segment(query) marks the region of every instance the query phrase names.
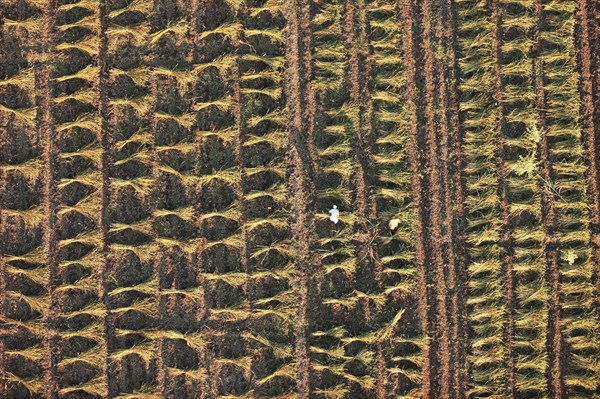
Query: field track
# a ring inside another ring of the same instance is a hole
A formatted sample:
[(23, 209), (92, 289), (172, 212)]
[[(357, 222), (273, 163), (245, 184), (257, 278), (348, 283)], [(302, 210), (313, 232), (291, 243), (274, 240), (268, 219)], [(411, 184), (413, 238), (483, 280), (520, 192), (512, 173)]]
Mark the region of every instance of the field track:
[[(600, 399), (600, 0), (0, 0), (0, 399), (344, 399)], [(335, 204), (341, 212), (339, 224), (330, 222), (328, 211)], [(394, 218), (400, 223), (392, 232), (387, 223)]]

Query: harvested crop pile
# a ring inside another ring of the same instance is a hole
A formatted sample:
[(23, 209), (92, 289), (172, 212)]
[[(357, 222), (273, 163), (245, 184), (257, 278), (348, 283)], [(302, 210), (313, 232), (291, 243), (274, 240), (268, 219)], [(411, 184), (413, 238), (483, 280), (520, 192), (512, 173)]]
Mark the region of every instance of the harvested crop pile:
[(0, 0), (0, 399), (214, 399), (218, 398), (389, 399), (599, 399), (600, 389), (600, 0)]

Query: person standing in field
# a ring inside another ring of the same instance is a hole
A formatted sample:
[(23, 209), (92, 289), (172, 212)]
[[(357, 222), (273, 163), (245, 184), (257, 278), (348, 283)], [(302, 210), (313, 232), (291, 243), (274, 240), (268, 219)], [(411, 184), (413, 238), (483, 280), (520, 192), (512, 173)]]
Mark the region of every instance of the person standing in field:
[(333, 205), (332, 209), (329, 210), (330, 216), (330, 220), (337, 224), (339, 220), (339, 210), (338, 210), (336, 205)]

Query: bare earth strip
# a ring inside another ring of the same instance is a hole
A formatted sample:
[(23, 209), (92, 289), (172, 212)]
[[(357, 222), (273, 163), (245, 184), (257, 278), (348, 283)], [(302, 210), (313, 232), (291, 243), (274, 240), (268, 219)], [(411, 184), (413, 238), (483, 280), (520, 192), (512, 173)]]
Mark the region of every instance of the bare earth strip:
[[(600, 0), (4, 0), (0, 2), (0, 399), (269, 399), (600, 399)], [(335, 204), (342, 213), (335, 224), (326, 212)]]
[(58, 277), (58, 260), (57, 256), (58, 240), (56, 232), (56, 224), (57, 200), (56, 196), (57, 186), (56, 166), (59, 155), (55, 144), (56, 136), (55, 124), (53, 116), (53, 100), (51, 80), (52, 68), (49, 64), (54, 48), (54, 38), (53, 31), (55, 27), (54, 13), (56, 12), (54, 4), (49, 3), (44, 10), (44, 17), (45, 21), (41, 41), (43, 49), (39, 64), (34, 66), (40, 99), (39, 110), (38, 128), (44, 144), (45, 185), (44, 194), (44, 206), (47, 219), (45, 229), (45, 244), (49, 269), (48, 283), (47, 287), (50, 298), (50, 306), (45, 316), (47, 331), (45, 335), (45, 345), (47, 349), (46, 363), (47, 362), (45, 386), (46, 395), (51, 399), (58, 398), (59, 383), (57, 370), (59, 334), (56, 329), (57, 319), (60, 312), (57, 308), (56, 300), (54, 293), (59, 284)]
[(303, 99), (307, 89), (304, 83), (306, 79), (306, 66), (309, 61), (306, 58), (307, 45), (306, 32), (301, 30), (307, 6), (300, 2), (290, 1), (286, 4), (285, 15), (288, 22), (289, 31), (286, 37), (286, 82), (289, 116), (289, 162), (291, 171), (287, 186), (290, 193), (292, 234), (296, 243), (294, 250), (296, 259), (297, 279), (294, 283), (299, 301), (295, 323), (295, 353), (297, 368), (297, 391), (301, 399), (310, 398), (312, 389), (310, 356), (308, 344), (309, 324), (307, 315), (310, 290), (314, 267), (312, 251), (314, 247), (313, 222), (309, 202), (314, 194), (310, 181), (312, 174), (312, 162), (309, 156), (309, 132), (311, 128), (307, 126), (306, 111)]
[[(402, 4), (402, 14), (406, 21), (409, 21), (410, 27), (404, 29), (404, 35), (403, 40), (405, 61), (408, 82), (406, 95), (410, 118), (409, 124), (410, 128), (409, 150), (411, 173), (411, 189), (417, 210), (414, 225), (416, 265), (418, 275), (415, 293), (419, 310), (419, 316), (423, 332), (428, 339), (432, 335), (432, 329), (428, 309), (431, 305), (430, 301), (431, 293), (429, 292), (426, 269), (429, 259), (427, 255), (424, 235), (425, 225), (425, 218), (423, 182), (420, 176), (421, 169), (420, 164), (422, 156), (421, 152), (422, 140), (418, 137), (421, 133), (419, 128), (418, 96), (416, 55), (418, 51), (415, 42), (415, 31), (416, 19), (415, 6), (412, 0), (405, 0)], [(422, 348), (423, 361), (422, 370), (422, 398), (432, 398), (432, 377), (433, 379), (431, 352), (428, 344)]]
[(581, 0), (578, 3), (578, 33), (577, 37), (579, 74), (580, 80), (580, 92), (582, 108), (582, 126), (584, 134), (587, 165), (587, 178), (589, 189), (589, 199), (591, 206), (590, 228), (591, 232), (591, 244), (593, 248), (596, 278), (596, 288), (598, 299), (598, 307), (600, 317), (600, 191), (600, 166), (598, 156), (600, 140), (600, 129), (598, 125), (600, 113), (600, 106), (595, 101), (599, 95), (598, 85), (600, 81), (593, 78), (598, 72), (598, 59), (594, 58), (600, 54), (598, 47), (598, 38), (594, 37), (600, 29), (598, 25), (598, 16), (593, 13), (599, 10), (597, 1), (590, 2)]

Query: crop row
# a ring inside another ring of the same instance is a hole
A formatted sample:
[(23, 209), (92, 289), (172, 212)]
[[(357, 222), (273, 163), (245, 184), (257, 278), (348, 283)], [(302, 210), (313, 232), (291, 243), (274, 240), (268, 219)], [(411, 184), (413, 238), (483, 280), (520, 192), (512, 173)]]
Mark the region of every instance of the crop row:
[(589, 213), (585, 175), (586, 170), (581, 139), (578, 75), (576, 71), (574, 36), (575, 26), (575, 6), (572, 2), (556, 0), (543, 5), (540, 11), (541, 26), (540, 31), (541, 47), (538, 64), (538, 95), (542, 112), (541, 124), (545, 133), (551, 185), (547, 188), (547, 202), (553, 203), (555, 211), (550, 229), (547, 229), (549, 250), (554, 252), (555, 264), (548, 270), (547, 279), (551, 288), (549, 333), (553, 338), (548, 342), (550, 366), (551, 393), (575, 398), (594, 397), (597, 393), (600, 370), (596, 360), (599, 347), (598, 322), (595, 311), (596, 302), (592, 280), (594, 268), (590, 243)]
[(107, 267), (104, 284), (104, 301), (107, 309), (105, 333), (109, 344), (107, 353), (108, 397), (122, 396), (128, 397), (143, 387), (147, 395), (158, 395), (159, 389), (154, 382), (157, 372), (162, 372), (162, 363), (155, 364), (160, 357), (158, 350), (162, 343), (157, 334), (145, 332), (157, 329), (160, 294), (158, 290), (161, 279), (158, 272), (161, 263), (167, 263), (154, 244), (153, 224), (157, 218), (152, 216), (153, 198), (153, 158), (156, 145), (154, 129), (159, 130), (160, 122), (153, 123), (152, 114), (159, 105), (155, 103), (158, 80), (148, 70), (143, 59), (151, 52), (150, 35), (156, 31), (151, 26), (151, 6), (138, 3), (126, 4), (111, 3), (106, 5), (104, 20), (106, 56), (110, 60), (105, 67), (105, 112), (107, 137), (106, 142), (106, 186), (105, 193), (107, 204)]
[[(356, 270), (356, 260), (352, 239), (354, 216), (352, 205), (351, 172), (354, 165), (352, 155), (352, 118), (359, 117), (350, 113), (356, 112), (347, 95), (348, 89), (345, 79), (347, 68), (345, 45), (344, 15), (346, 11), (343, 2), (338, 1), (316, 5), (311, 23), (314, 39), (313, 47), (314, 71), (313, 84), (316, 100), (314, 146), (316, 155), (315, 188), (316, 192), (315, 211), (317, 235), (322, 268), (318, 277), (319, 300), (318, 307), (321, 317), (311, 320), (312, 336), (309, 341), (314, 373), (314, 388), (318, 398), (331, 398), (344, 393), (355, 392), (363, 386), (368, 391), (374, 384), (373, 376), (367, 375), (360, 379), (353, 376), (352, 369), (345, 366), (355, 358), (358, 368), (367, 358), (359, 357), (365, 344), (358, 342), (354, 346), (356, 353), (348, 354), (346, 340), (350, 340), (361, 321), (356, 312), (359, 300), (354, 290), (353, 277)], [(334, 225), (326, 217), (324, 213), (335, 204), (341, 212), (340, 222)], [(354, 329), (348, 325), (355, 322)]]
[[(51, 1), (29, 0), (2, 4), (0, 72), (0, 313), (4, 331), (0, 340), (0, 397), (31, 398), (310, 398), (375, 397), (596, 398), (600, 379), (596, 235), (595, 116), (595, 83), (586, 83), (596, 67), (593, 10), (565, 0), (350, 1), (251, 0)], [(335, 204), (341, 212), (339, 223), (331, 223), (326, 212)]]
[[(45, 391), (44, 371), (47, 367), (47, 342), (45, 338), (45, 310), (50, 306), (50, 297), (46, 285), (50, 273), (48, 248), (46, 244), (48, 213), (47, 198), (49, 175), (45, 161), (49, 154), (48, 107), (39, 96), (34, 96), (34, 87), (41, 84), (44, 59), (38, 38), (48, 29), (42, 22), (46, 16), (46, 10), (24, 1), (22, 7), (5, 8), (2, 30), (3, 49), (0, 70), (0, 112), (2, 135), (0, 144), (2, 188), (1, 207), (2, 273), (0, 278), (1, 312), (5, 331), (0, 346), (2, 357), (0, 368), (3, 388), (8, 396), (30, 396), (40, 395)], [(45, 79), (46, 87), (48, 79), (46, 73)]]
[(579, 140), (578, 107), (574, 107), (577, 87), (575, 69), (568, 66), (574, 56), (573, 42), (574, 8), (565, 2), (546, 4), (524, 1), (494, 1), (489, 9), (476, 2), (459, 2), (462, 22), (461, 41), (464, 55), (461, 61), (464, 77), (461, 88), (465, 96), (461, 105), (465, 114), (467, 165), (469, 195), (468, 199), (472, 262), (470, 266), (470, 317), (474, 332), (472, 362), (473, 393), (477, 396), (498, 397), (545, 397), (549, 394), (557, 396), (584, 397), (593, 391), (597, 365), (586, 356), (597, 349), (593, 312), (592, 264), (590, 257), (583, 159)]
[(548, 287), (544, 280), (545, 265), (544, 252), (544, 235), (542, 201), (543, 180), (538, 171), (539, 163), (538, 159), (539, 147), (542, 143), (536, 106), (535, 83), (533, 76), (533, 61), (530, 56), (535, 46), (535, 28), (538, 24), (533, 2), (507, 3), (499, 1), (495, 17), (495, 72), (496, 76), (495, 99), (499, 102), (502, 113), (499, 125), (499, 154), (503, 160), (503, 170), (501, 174), (503, 226), (500, 239), (504, 247), (503, 272), (505, 284), (506, 316), (504, 337), (507, 344), (507, 359), (508, 379), (506, 386), (508, 397), (523, 395), (530, 397), (544, 397), (546, 388), (545, 374), (547, 363), (547, 355), (545, 349), (547, 314)]
[(471, 287), (468, 301), (471, 327), (473, 332), (470, 362), (472, 383), (471, 393), (478, 397), (502, 398), (506, 395), (505, 387), (508, 380), (508, 370), (503, 363), (507, 356), (507, 350), (503, 342), (504, 318), (506, 311), (505, 293), (502, 284), (495, 283), (503, 280), (501, 259), (502, 249), (499, 244), (502, 225), (500, 192), (498, 185), (501, 169), (497, 162), (498, 125), (501, 115), (501, 110), (494, 98), (494, 54), (492, 46), (494, 24), (482, 2), (465, 0), (458, 2), (460, 27), (459, 35), (462, 54), (460, 65), (463, 74), (461, 88), (463, 95), (461, 99), (461, 110), (464, 114), (467, 195), (466, 200), (470, 252), (469, 283)]
[(252, 303), (252, 318), (250, 324), (252, 365), (249, 371), (255, 380), (253, 394), (260, 397), (278, 397), (293, 396), (296, 385), (295, 366), (293, 360), (293, 319), (295, 312), (292, 284), (295, 262), (291, 254), (288, 189), (286, 185), (287, 113), (281, 85), (284, 61), (283, 13), (281, 1), (276, 0), (248, 7), (242, 20), (244, 42), (248, 46), (238, 61), (240, 87), (241, 117), (240, 147), (242, 175), (242, 194), (245, 201), (243, 219), (247, 233), (247, 269), (250, 276), (247, 295)]
[(402, 56), (403, 31), (394, 1), (371, 1), (366, 5), (370, 31), (369, 40), (372, 51), (373, 79), (371, 96), (373, 100), (374, 114), (373, 128), (377, 134), (374, 160), (377, 170), (377, 214), (382, 223), (398, 218), (401, 224), (392, 234), (385, 228), (379, 230), (378, 247), (380, 287), (386, 294), (385, 313), (381, 318), (377, 338), (385, 367), (385, 392), (406, 397), (418, 397), (421, 380), (421, 349), (423, 342), (419, 324), (414, 322), (417, 318), (417, 311), (413, 299), (415, 279), (413, 231), (414, 207), (409, 193), (411, 180), (409, 171), (407, 106), (405, 102), (406, 78), (405, 63)]

